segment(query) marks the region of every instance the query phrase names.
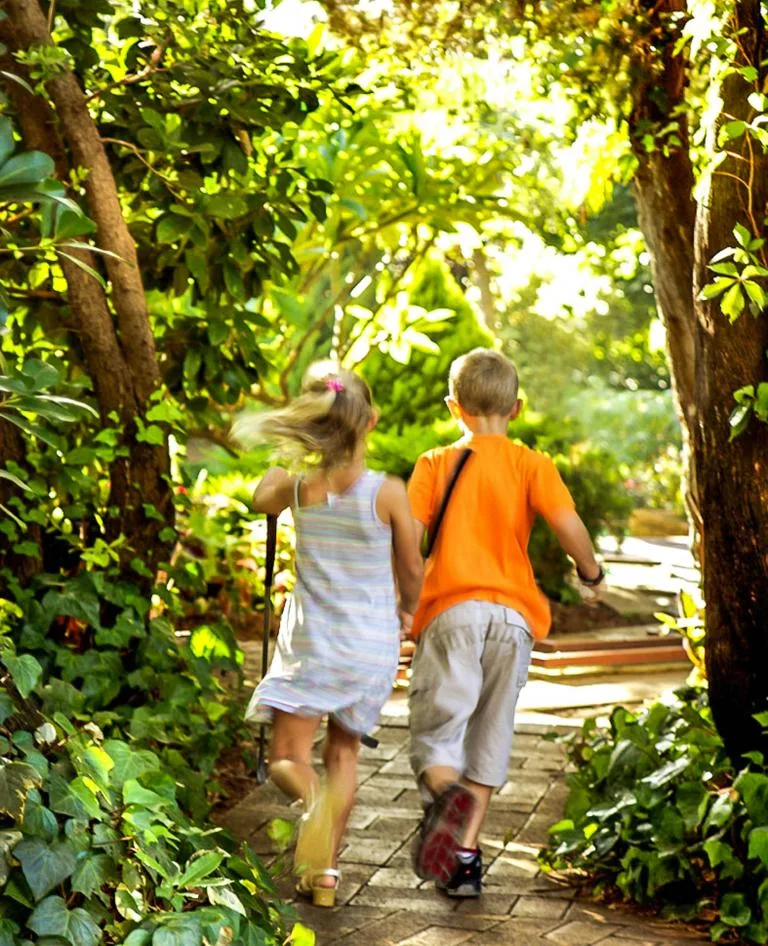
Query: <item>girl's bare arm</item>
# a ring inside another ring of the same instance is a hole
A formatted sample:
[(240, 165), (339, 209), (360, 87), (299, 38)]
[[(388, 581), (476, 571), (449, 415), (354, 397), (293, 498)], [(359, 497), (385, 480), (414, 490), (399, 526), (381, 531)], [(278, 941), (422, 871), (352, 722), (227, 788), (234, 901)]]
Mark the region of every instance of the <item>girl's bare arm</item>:
[(417, 607), (422, 584), (424, 567), (417, 534), (417, 525), (412, 516), (405, 487), (402, 481), (394, 477), (388, 477), (380, 491), (377, 503), (377, 512), (382, 521), (391, 525), (392, 530), (394, 569), (400, 597), (400, 609), (412, 615)]
[(254, 510), (258, 513), (264, 513), (268, 515), (278, 515), (293, 502), (294, 480), (286, 470), (276, 467), (268, 470), (254, 491), (253, 500)]

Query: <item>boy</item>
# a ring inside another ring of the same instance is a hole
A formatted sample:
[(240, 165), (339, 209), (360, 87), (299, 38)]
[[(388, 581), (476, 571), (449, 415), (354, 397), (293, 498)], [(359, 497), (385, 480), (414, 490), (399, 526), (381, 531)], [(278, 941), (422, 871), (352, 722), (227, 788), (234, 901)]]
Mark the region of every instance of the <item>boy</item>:
[(505, 782), (513, 735), (515, 705), (527, 677), (533, 642), (547, 636), (551, 621), (548, 602), (536, 585), (526, 547), (537, 513), (546, 519), (566, 553), (574, 560), (581, 582), (595, 589), (605, 576), (595, 557), (590, 537), (552, 460), (507, 439), (507, 426), (521, 412), (516, 368), (507, 358), (493, 350), (477, 349), (455, 360), (450, 369), (448, 407), (466, 435), (456, 445), (428, 452), (419, 459), (409, 484), (409, 496), (421, 539), (434, 520), (448, 479), (464, 447), (473, 450), (458, 481), (426, 569), (421, 600), (413, 619), (412, 636), (418, 639), (410, 689), (411, 764), (428, 805), (414, 854), (415, 871), (453, 897), (476, 896), (481, 892), (482, 865), (478, 839), (494, 789)]

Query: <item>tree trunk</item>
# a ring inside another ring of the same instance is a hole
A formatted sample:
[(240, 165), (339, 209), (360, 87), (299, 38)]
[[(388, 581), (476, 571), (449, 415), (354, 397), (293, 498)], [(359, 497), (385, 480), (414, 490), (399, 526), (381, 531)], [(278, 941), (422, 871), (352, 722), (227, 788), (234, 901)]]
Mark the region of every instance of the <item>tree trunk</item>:
[[(108, 537), (127, 536), (127, 561), (137, 557), (153, 572), (166, 557), (171, 546), (159, 540), (159, 532), (173, 521), (174, 510), (169, 475), (170, 468), (167, 440), (159, 447), (136, 440), (136, 418), (146, 414), (150, 396), (159, 383), (160, 376), (135, 247), (121, 211), (116, 184), (96, 126), (76, 77), (66, 70), (47, 84), (56, 113), (43, 99), (14, 91), (16, 98), (27, 98), (18, 111), (27, 144), (52, 153), (57, 161), (57, 174), (64, 180), (70, 165), (89, 169), (85, 182), (89, 215), (97, 223), (96, 244), (109, 254), (102, 257), (111, 285), (110, 299), (117, 319), (117, 331), (106, 298), (98, 284), (72, 264), (62, 260), (74, 320), (78, 323), (89, 372), (93, 379), (103, 418), (116, 411), (124, 428), (130, 456), (116, 460), (110, 472), (110, 505), (119, 509), (119, 515), (108, 522)], [(16, 50), (51, 43), (47, 22), (36, 0), (6, 0), (9, 30)], [(145, 514), (144, 503), (156, 507), (163, 521)]]
[[(680, 35), (678, 21), (670, 20), (671, 15), (685, 12), (685, 0), (662, 0), (648, 5), (649, 28), (663, 41), (659, 67), (656, 71), (646, 63), (659, 60), (648, 59), (641, 49), (635, 67), (641, 78), (633, 89), (633, 107), (629, 122), (632, 145), (638, 164), (635, 180), (635, 195), (639, 224), (648, 248), (658, 308), (666, 329), (668, 353), (677, 408), (683, 435), (685, 468), (687, 472), (686, 501), (695, 536), (702, 532), (695, 467), (691, 457), (691, 437), (696, 421), (695, 311), (693, 294), (694, 238), (696, 207), (693, 197), (694, 177), (689, 151), (689, 132), (685, 108), (686, 61), (684, 52), (675, 50)], [(674, 120), (679, 124), (674, 136), (658, 134)], [(649, 152), (644, 139), (649, 133), (657, 138), (655, 148)]]
[[(716, 724), (731, 757), (738, 762), (746, 751), (760, 749), (768, 754), (768, 743), (752, 714), (768, 710), (768, 635), (766, 629), (768, 602), (768, 426), (753, 419), (744, 434), (730, 443), (729, 417), (735, 388), (767, 380), (765, 355), (768, 348), (768, 316), (744, 314), (733, 324), (720, 311), (718, 300), (697, 302), (696, 352), (698, 421), (694, 433), (695, 458), (701, 509), (705, 524), (703, 551), (703, 585), (706, 604), (706, 654), (711, 706)], [(696, 231), (695, 294), (711, 280), (707, 265), (714, 254), (735, 243), (733, 228), (738, 221), (753, 233), (763, 228), (768, 190), (768, 159), (747, 135), (729, 144), (740, 157), (728, 157), (710, 179), (708, 193), (699, 206)], [(740, 66), (754, 65), (758, 70), (765, 56), (764, 25), (757, 0), (737, 2), (732, 24), (733, 34), (740, 33)], [(724, 121), (753, 118), (746, 96), (754, 89), (735, 71), (722, 83), (722, 113), (712, 136)]]

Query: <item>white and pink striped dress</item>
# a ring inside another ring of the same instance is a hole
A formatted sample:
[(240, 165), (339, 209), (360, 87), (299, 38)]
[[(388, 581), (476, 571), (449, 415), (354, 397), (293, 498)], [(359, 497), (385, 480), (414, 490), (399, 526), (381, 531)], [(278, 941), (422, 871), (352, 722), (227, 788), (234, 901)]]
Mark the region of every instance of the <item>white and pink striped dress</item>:
[(269, 720), (274, 709), (306, 717), (331, 715), (341, 726), (352, 733), (365, 734), (375, 726), (392, 689), (399, 657), (399, 629), (393, 573), (391, 528), (378, 519), (375, 503), (385, 475), (366, 471), (344, 494), (329, 497), (325, 503), (302, 507), (298, 503), (299, 481), (293, 511), (296, 528), (296, 586), (283, 614), (276, 649), (269, 672), (253, 693), (245, 718), (257, 722)]

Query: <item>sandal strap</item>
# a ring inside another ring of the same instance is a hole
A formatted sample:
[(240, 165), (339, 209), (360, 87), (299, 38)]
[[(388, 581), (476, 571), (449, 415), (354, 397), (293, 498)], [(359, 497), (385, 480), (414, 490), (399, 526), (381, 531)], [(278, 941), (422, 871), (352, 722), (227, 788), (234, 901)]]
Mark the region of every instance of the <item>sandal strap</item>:
[(321, 870), (317, 870), (312, 872), (314, 876), (325, 877), (330, 877), (339, 880), (341, 879), (341, 872), (339, 869), (331, 868)]

